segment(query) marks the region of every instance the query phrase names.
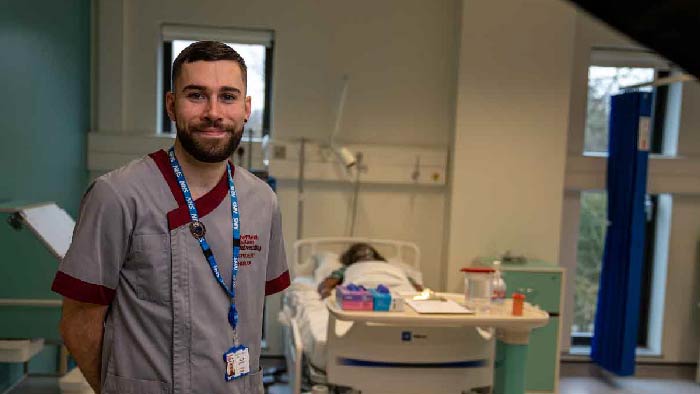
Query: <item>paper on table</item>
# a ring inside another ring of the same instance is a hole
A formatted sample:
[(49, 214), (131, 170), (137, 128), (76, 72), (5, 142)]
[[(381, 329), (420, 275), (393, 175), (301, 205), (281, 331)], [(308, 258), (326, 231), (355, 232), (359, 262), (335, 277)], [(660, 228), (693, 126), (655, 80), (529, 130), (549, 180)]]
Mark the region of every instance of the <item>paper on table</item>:
[(418, 313), (455, 314), (470, 314), (475, 312), (451, 300), (406, 300), (406, 303)]

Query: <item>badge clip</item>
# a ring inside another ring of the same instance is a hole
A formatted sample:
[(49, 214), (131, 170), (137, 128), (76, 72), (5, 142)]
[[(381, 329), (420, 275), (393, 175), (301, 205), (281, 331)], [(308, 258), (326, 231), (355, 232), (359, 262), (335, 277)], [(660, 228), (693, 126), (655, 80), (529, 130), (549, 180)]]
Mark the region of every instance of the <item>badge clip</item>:
[(203, 223), (199, 221), (192, 221), (189, 226), (191, 234), (192, 234), (195, 239), (199, 240), (204, 237), (205, 233), (206, 233), (206, 229)]

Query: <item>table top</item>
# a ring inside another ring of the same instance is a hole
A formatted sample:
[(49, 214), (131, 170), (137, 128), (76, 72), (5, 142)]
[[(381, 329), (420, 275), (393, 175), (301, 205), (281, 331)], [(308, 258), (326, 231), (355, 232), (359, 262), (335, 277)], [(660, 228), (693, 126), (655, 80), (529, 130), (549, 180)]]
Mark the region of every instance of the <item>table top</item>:
[[(522, 316), (515, 316), (511, 315), (512, 305), (512, 299), (506, 299), (502, 305), (492, 305), (489, 312), (457, 314), (421, 314), (412, 309), (408, 304), (404, 304), (404, 310), (385, 312), (342, 310), (337, 304), (334, 296), (326, 298), (326, 304), (329, 312), (339, 320), (350, 321), (360, 321), (377, 323), (421, 325), (432, 326), (440, 325), (451, 326), (457, 325), (466, 326), (491, 327), (495, 328), (521, 330), (529, 330), (546, 325), (549, 318), (548, 313), (525, 302)], [(435, 293), (438, 295), (462, 304), (464, 295), (457, 293)]]

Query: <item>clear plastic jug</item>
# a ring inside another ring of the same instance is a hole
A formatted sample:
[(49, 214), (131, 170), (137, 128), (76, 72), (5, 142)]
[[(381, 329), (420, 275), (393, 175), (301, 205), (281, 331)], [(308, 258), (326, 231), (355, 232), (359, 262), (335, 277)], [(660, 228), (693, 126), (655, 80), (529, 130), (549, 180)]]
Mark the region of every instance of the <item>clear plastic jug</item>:
[(465, 305), (476, 312), (488, 312), (490, 308), (491, 300), (493, 292), (492, 281), (494, 273), (494, 269), (485, 267), (468, 267), (461, 270), (464, 274), (464, 285)]

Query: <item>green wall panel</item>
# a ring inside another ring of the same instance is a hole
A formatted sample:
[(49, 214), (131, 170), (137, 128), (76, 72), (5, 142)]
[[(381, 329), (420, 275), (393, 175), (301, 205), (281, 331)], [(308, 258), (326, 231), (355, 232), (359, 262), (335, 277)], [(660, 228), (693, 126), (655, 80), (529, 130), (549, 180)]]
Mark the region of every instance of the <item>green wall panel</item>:
[[(0, 73), (4, 94), (0, 96), (0, 112), (2, 140), (0, 147), (0, 179), (4, 180), (0, 192), (0, 201), (55, 201), (72, 215), (76, 214), (87, 179), (86, 160), (86, 140), (89, 127), (90, 95), (90, 0), (52, 1), (48, 0), (20, 1), (0, 0), (2, 5), (0, 15), (0, 51)], [(50, 290), (50, 285), (58, 263), (27, 229), (18, 232), (10, 228), (3, 217), (0, 227), (0, 298), (47, 298), (56, 297)]]
[(23, 375), (23, 366), (20, 364), (0, 364), (0, 392), (4, 393), (10, 386), (20, 379)]
[(0, 321), (4, 325), (0, 330), (3, 339), (9, 339), (38, 338), (43, 338), (47, 340), (57, 341), (61, 340), (59, 333), (60, 307), (43, 307), (39, 308), (23, 307), (0, 307)]
[(34, 357), (33, 357), (28, 366), (30, 374), (55, 374), (57, 373), (60, 354), (60, 345), (53, 345), (47, 344), (41, 352)]
[[(55, 201), (74, 216), (88, 178), (86, 167), (86, 140), (89, 127), (90, 99), (90, 26), (91, 0), (32, 0), (26, 1), (0, 0), (0, 84), (4, 91), (0, 98), (0, 194), (0, 203), (17, 200), (34, 202)], [(27, 229), (17, 232), (5, 223), (6, 215), (0, 215), (0, 298), (60, 298), (49, 290), (58, 263)], [(28, 308), (0, 307), (0, 338), (39, 337), (58, 339), (58, 308)], [(21, 376), (21, 365), (0, 364), (0, 393)], [(51, 370), (54, 357), (50, 355), (33, 362), (32, 369)]]

